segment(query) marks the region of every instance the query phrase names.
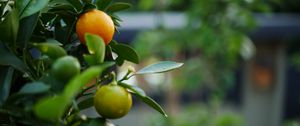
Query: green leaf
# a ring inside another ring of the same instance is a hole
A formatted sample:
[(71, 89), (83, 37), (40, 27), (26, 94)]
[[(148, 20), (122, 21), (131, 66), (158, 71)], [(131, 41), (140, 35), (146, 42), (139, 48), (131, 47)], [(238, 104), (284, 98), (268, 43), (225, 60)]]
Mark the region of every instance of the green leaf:
[(59, 13), (61, 11), (67, 11), (75, 14), (76, 12), (77, 14), (77, 9), (73, 6), (71, 4), (65, 3), (58, 3), (51, 5), (49, 10), (48, 11), (48, 12), (52, 12)]
[(26, 66), (21, 59), (19, 59), (16, 55), (12, 53), (5, 47), (3, 43), (0, 42), (0, 53), (2, 56), (0, 59), (0, 65), (11, 66), (16, 69), (20, 71), (25, 73), (27, 71), (27, 67)]
[(22, 45), (22, 47), (27, 47), (27, 43), (30, 38), (35, 27), (37, 23), (39, 15), (39, 13), (36, 13), (32, 15), (24, 18), (20, 20), (18, 35), (17, 40), (18, 44)]
[(66, 86), (64, 90), (64, 95), (65, 95), (70, 98), (73, 98), (85, 85), (93, 79), (99, 76), (100, 74), (104, 69), (113, 65), (113, 63), (105, 63), (105, 64), (98, 66), (94, 66), (90, 67), (82, 73), (76, 76), (72, 79), (70, 81)]
[(19, 19), (17, 14), (18, 14), (16, 10), (15, 9), (9, 12), (8, 13), (6, 17), (4, 17), (4, 22), (3, 20), (0, 24), (1, 33), (0, 38), (1, 41), (9, 43), (13, 43), (14, 46), (17, 39), (18, 30), (19, 26)]
[(56, 44), (49, 43), (43, 42), (45, 43), (33, 43), (33, 44), (41, 53), (46, 55), (50, 57), (50, 58), (54, 60), (60, 57), (66, 56), (67, 54), (65, 50), (61, 47)]
[(84, 13), (90, 10), (98, 8), (97, 7), (97, 6), (93, 4), (89, 3), (86, 3), (83, 8), (83, 9), (81, 13)]
[(35, 106), (34, 107), (34, 112), (37, 117), (44, 120), (51, 121), (58, 121), (61, 116), (62, 116), (65, 111), (67, 107), (70, 103), (70, 99), (67, 97), (63, 95), (59, 95), (59, 96), (52, 97), (48, 97), (37, 102)]
[(24, 94), (33, 94), (42, 93), (48, 91), (50, 88), (50, 86), (45, 84), (42, 82), (41, 82), (35, 81), (37, 82), (28, 83), (25, 85), (20, 89), (19, 93)]
[(87, 98), (82, 101), (78, 103), (78, 108), (81, 110), (92, 107), (94, 103), (94, 97), (90, 97), (88, 98)]
[(63, 44), (58, 41), (54, 39), (50, 39), (52, 38), (46, 40), (46, 42), (50, 44), (53, 44), (59, 46), (63, 46)]
[(157, 63), (156, 63), (148, 66), (144, 68), (143, 68), (135, 73), (136, 74), (144, 74), (159, 73), (166, 72), (180, 67), (184, 64), (183, 63), (179, 63), (171, 61), (162, 61)]
[(11, 84), (12, 79), (14, 71), (14, 69), (10, 67), (4, 67), (0, 66), (0, 80), (1, 80), (0, 84), (1, 82), (0, 87), (0, 106), (2, 105), (9, 95)]
[(17, 0), (16, 3), (17, 8), (19, 11), (19, 16), (21, 20), (23, 18), (29, 16), (39, 11), (48, 5), (48, 4), (50, 0)]
[(75, 7), (77, 11), (80, 11), (82, 9), (82, 5), (80, 1), (81, 0), (66, 0)]
[(117, 53), (119, 59), (117, 60), (125, 60), (130, 61), (137, 64), (138, 62), (139, 64), (139, 58), (135, 50), (131, 47), (127, 45), (123, 44), (116, 43), (114, 44), (110, 44), (112, 48), (112, 50), (116, 53)]
[(107, 63), (100, 66), (96, 66), (90, 67), (86, 70), (80, 74), (74, 77), (66, 86), (62, 94), (58, 95), (54, 97), (50, 97), (43, 99), (36, 104), (34, 108), (34, 111), (35, 115), (41, 119), (51, 121), (58, 121), (58, 120), (66, 110), (67, 106), (70, 105), (70, 104), (72, 100), (85, 85), (93, 79), (99, 76), (104, 69), (114, 64), (110, 63)]
[(133, 92), (132, 93), (132, 94), (139, 98), (141, 100), (148, 105), (162, 114), (163, 116), (168, 117), (167, 115), (160, 105), (154, 101), (154, 100), (147, 96), (142, 96), (137, 93)]
[(86, 44), (88, 48), (89, 53), (92, 55), (94, 55), (94, 58), (95, 62), (99, 64), (103, 62), (105, 57), (105, 44), (102, 38), (96, 35), (90, 34), (91, 33), (86, 33), (85, 36)]
[(143, 97), (146, 97), (146, 94), (143, 89), (139, 88), (138, 86), (130, 85), (125, 83), (119, 82), (118, 85), (119, 85), (130, 90), (131, 91), (138, 94), (139, 95)]
[(112, 0), (100, 0), (96, 2), (96, 4), (99, 10), (105, 10), (109, 4), (110, 4)]
[(109, 6), (106, 10), (108, 12), (112, 12), (110, 13), (121, 11), (127, 9), (131, 7), (131, 4), (127, 3), (119, 2), (117, 2)]
[(94, 55), (90, 55), (84, 54), (83, 56), (85, 61), (87, 62), (89, 66), (97, 65), (97, 63), (95, 59), (96, 59)]

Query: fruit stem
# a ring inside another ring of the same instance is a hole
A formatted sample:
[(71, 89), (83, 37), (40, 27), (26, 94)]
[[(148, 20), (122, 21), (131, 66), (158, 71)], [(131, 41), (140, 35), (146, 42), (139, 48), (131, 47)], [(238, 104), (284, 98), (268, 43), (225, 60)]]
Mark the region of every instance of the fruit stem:
[(113, 81), (109, 84), (113, 85), (117, 85), (116, 79), (116, 75), (115, 72), (111, 72), (112, 80)]

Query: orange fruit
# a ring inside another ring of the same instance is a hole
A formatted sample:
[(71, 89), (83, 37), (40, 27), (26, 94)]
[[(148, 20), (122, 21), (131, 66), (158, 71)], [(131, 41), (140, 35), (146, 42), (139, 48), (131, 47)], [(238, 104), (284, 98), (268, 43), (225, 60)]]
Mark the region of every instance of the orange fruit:
[(110, 16), (109, 16), (104, 12), (99, 10), (93, 9), (81, 15), (77, 21), (76, 26), (76, 32), (80, 40), (83, 44), (85, 44), (85, 40), (84, 37), (85, 33), (89, 33), (99, 35), (104, 41), (106, 45), (112, 40), (115, 30), (114, 24), (113, 21)]
[(94, 98), (94, 106), (96, 110), (102, 117), (110, 119), (115, 119), (120, 118), (124, 116), (130, 111), (132, 104), (132, 97), (130, 93), (124, 88), (115, 84), (107, 84), (109, 85), (102, 86), (97, 90), (95, 95)]

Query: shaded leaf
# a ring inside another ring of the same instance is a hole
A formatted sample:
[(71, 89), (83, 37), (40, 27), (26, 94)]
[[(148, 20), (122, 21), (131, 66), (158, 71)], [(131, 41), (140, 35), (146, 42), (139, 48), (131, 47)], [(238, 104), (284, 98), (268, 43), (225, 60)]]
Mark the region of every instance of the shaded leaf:
[(48, 91), (50, 88), (50, 86), (43, 83), (44, 82), (39, 82), (38, 81), (30, 83), (29, 83), (25, 85), (20, 89), (19, 93), (24, 94), (33, 94), (42, 93)]
[(1, 82), (0, 87), (0, 106), (2, 105), (5, 100), (6, 100), (9, 95), (10, 91), (11, 83), (14, 71), (14, 69), (10, 67), (1, 67), (0, 65), (0, 80), (1, 80), (0, 84)]
[(167, 117), (167, 115), (160, 105), (154, 101), (154, 100), (147, 96), (142, 96), (137, 93), (133, 92), (131, 93), (136, 96), (145, 103), (151, 107), (159, 112), (164, 116)]
[(184, 64), (183, 63), (179, 63), (171, 61), (162, 61), (157, 63), (156, 63), (143, 68), (135, 73), (136, 74), (144, 74), (159, 73), (166, 72), (180, 67)]
[(29, 16), (39, 11), (48, 5), (48, 4), (50, 0), (17, 0), (16, 3), (17, 8), (19, 11), (19, 16), (21, 20), (23, 18)]
[(131, 91), (138, 94), (139, 95), (143, 97), (146, 97), (146, 94), (143, 89), (139, 88), (138, 86), (130, 85), (125, 83), (119, 82), (118, 85), (119, 85), (130, 90)]
[(17, 40), (18, 44), (22, 45), (23, 48), (27, 46), (27, 42), (28, 42), (37, 23), (38, 19), (39, 13), (36, 13), (32, 15), (24, 18), (20, 20), (20, 22), (19, 27)]
[(15, 9), (11, 11), (10, 11), (5, 18), (4, 21), (1, 22), (0, 27), (1, 31), (0, 40), (4, 42), (13, 43), (14, 46), (17, 38), (17, 36), (19, 25), (19, 19), (17, 14), (18, 14), (16, 10)]
[(125, 60), (130, 61), (134, 63), (139, 63), (139, 58), (135, 50), (131, 47), (127, 45), (123, 44), (116, 43), (114, 44), (110, 44), (110, 47), (111, 45), (113, 51), (118, 55), (119, 60)]
[(94, 104), (94, 97), (90, 97), (88, 98), (87, 98), (82, 101), (78, 103), (78, 108), (81, 110), (92, 107)]
[(127, 9), (131, 7), (131, 4), (127, 3), (119, 2), (117, 2), (109, 6), (106, 10), (108, 12), (113, 12), (111, 13), (115, 12), (120, 11)]
[(66, 0), (75, 7), (78, 12), (81, 10), (82, 6), (81, 2), (79, 1), (81, 0)]
[(2, 56), (0, 59), (0, 65), (7, 65), (11, 66), (16, 69), (20, 71), (25, 73), (27, 71), (27, 67), (26, 66), (21, 59), (20, 59), (14, 54), (9, 51), (3, 44), (3, 43), (0, 42), (0, 53)]
[(97, 6), (93, 4), (89, 3), (86, 3), (83, 8), (83, 9), (81, 13), (84, 13), (90, 10), (98, 8), (97, 7)]
[(97, 6), (99, 10), (105, 10), (109, 4), (110, 4), (112, 0), (98, 0), (96, 3)]

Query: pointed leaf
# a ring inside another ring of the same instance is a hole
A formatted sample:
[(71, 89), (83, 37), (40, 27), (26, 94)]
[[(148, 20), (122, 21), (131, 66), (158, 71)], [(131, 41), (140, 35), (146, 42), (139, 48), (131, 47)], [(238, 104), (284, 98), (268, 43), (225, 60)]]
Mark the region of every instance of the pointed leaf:
[(80, 74), (74, 77), (66, 86), (62, 94), (59, 95), (54, 97), (50, 97), (43, 99), (36, 104), (34, 108), (34, 112), (36, 116), (44, 120), (53, 121), (58, 121), (58, 120), (66, 110), (67, 106), (70, 105), (72, 100), (83, 87), (89, 82), (93, 79), (97, 77), (105, 68), (112, 65), (111, 63), (108, 63), (103, 65), (90, 67), (86, 70)]
[(29, 16), (39, 11), (48, 5), (48, 4), (50, 0), (17, 0), (16, 2), (17, 8), (19, 11), (19, 15), (20, 19), (21, 19), (25, 17)]
[(20, 59), (14, 54), (9, 51), (3, 44), (3, 43), (0, 42), (0, 53), (2, 57), (0, 59), (0, 65), (7, 65), (11, 66), (16, 69), (20, 71), (25, 73), (27, 71), (27, 67), (26, 66), (21, 59)]
[(48, 56), (52, 59), (54, 60), (60, 57), (65, 56), (67, 55), (66, 51), (61, 47), (56, 44), (48, 43), (34, 43), (33, 45), (43, 54), (47, 55)]
[(132, 47), (128, 46), (129, 45), (114, 43), (116, 44), (110, 44), (112, 48), (112, 50), (116, 53), (117, 53), (119, 60), (122, 60), (120, 59), (130, 61), (137, 64), (138, 62), (139, 64), (139, 58), (136, 52)]
[(135, 73), (136, 74), (144, 74), (159, 73), (166, 72), (180, 67), (184, 64), (183, 63), (179, 63), (171, 61), (162, 61), (157, 63), (156, 63), (148, 66), (144, 68), (143, 68)]
[(13, 43), (14, 46), (17, 38), (17, 36), (19, 25), (19, 20), (17, 11), (15, 9), (9, 12), (8, 13), (6, 17), (4, 17), (5, 19), (0, 24), (1, 33), (0, 38), (1, 41), (9, 43)]
[(42, 93), (48, 91), (50, 88), (50, 86), (43, 83), (44, 82), (39, 82), (38, 81), (30, 83), (29, 83), (25, 85), (20, 89), (19, 93), (24, 94), (33, 94)]
[(119, 82), (118, 85), (119, 85), (130, 90), (131, 91), (138, 94), (139, 95), (143, 97), (146, 97), (146, 94), (143, 89), (139, 88), (138, 86), (130, 85), (125, 83)]
[(98, 7), (95, 5), (90, 3), (86, 3), (83, 8), (83, 9), (81, 13), (84, 13), (93, 9), (96, 9)]
[(97, 65), (97, 63), (95, 59), (96, 59), (94, 55), (88, 55), (84, 54), (83, 56), (85, 61), (87, 62), (89, 66)]
[(82, 73), (76, 76), (72, 79), (71, 80), (66, 86), (64, 90), (64, 95), (65, 95), (70, 98), (73, 98), (85, 85), (93, 79), (99, 76), (103, 70), (104, 70), (108, 67), (112, 66), (114, 64), (110, 63), (105, 63), (105, 64), (98, 66), (94, 66), (90, 67)]
[(119, 2), (117, 2), (109, 6), (106, 10), (108, 12), (113, 12), (111, 13), (115, 12), (120, 11), (127, 9), (131, 7), (131, 4), (127, 3)]
[(36, 25), (38, 20), (39, 13), (36, 13), (32, 15), (21, 19), (20, 21), (18, 35), (17, 40), (18, 44), (22, 45), (20, 46), (22, 47), (26, 47), (27, 45), (28, 40), (29, 40)]
[(133, 92), (132, 94), (139, 98), (141, 100), (148, 105), (159, 112), (164, 116), (167, 117), (167, 115), (160, 105), (154, 101), (154, 100), (147, 96), (145, 96), (145, 97), (140, 95), (137, 93)]
[(96, 61), (95, 62), (99, 64), (103, 62), (105, 57), (105, 44), (102, 38), (97, 35), (89, 34), (91, 33), (86, 33), (85, 36), (86, 44), (88, 48), (89, 53), (93, 55), (94, 55)]
[(8, 98), (10, 91), (11, 83), (14, 71), (14, 69), (10, 67), (4, 67), (0, 66), (0, 80), (1, 80), (0, 84), (1, 82), (0, 87), (0, 106), (2, 105), (4, 101)]
[(46, 42), (50, 44), (53, 44), (59, 46), (63, 46), (63, 44), (58, 41), (54, 39), (47, 39)]
[(110, 4), (112, 0), (98, 0), (96, 4), (99, 10), (105, 10), (109, 4)]
[(82, 5), (80, 1), (81, 0), (66, 0), (75, 7), (77, 11), (80, 11), (82, 7)]
[(58, 121), (61, 117), (65, 111), (67, 107), (70, 103), (70, 101), (67, 97), (63, 95), (58, 95), (60, 96), (50, 97), (46, 98), (39, 101), (34, 107), (34, 112), (37, 117), (44, 120), (51, 121)]

